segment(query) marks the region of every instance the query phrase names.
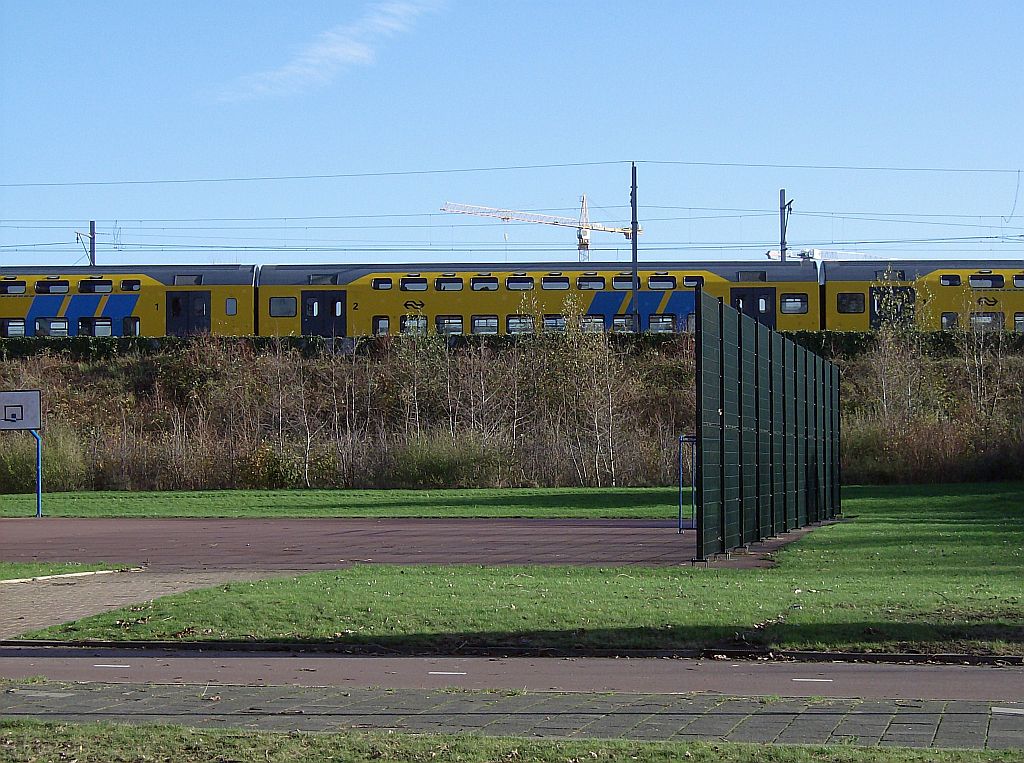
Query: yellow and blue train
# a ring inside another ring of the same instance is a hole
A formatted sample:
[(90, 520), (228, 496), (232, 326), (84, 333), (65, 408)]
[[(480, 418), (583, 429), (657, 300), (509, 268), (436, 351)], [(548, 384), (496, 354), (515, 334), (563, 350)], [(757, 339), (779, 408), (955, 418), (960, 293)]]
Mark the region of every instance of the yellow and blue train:
[[(27, 267), (0, 267), (0, 336), (185, 336), (190, 334), (346, 337), (417, 333), (504, 335), (563, 330), (568, 316), (576, 316), (587, 331), (633, 331), (632, 273), (622, 262), (521, 264), (283, 265), (231, 265)], [(886, 317), (885, 301), (895, 295), (899, 309), (928, 331), (961, 326), (1024, 332), (1024, 261), (905, 261), (862, 262), (709, 262), (677, 261), (644, 263), (639, 271), (638, 311), (641, 331), (665, 333), (692, 329), (695, 290), (701, 288), (769, 326), (784, 331), (811, 330), (870, 331)]]

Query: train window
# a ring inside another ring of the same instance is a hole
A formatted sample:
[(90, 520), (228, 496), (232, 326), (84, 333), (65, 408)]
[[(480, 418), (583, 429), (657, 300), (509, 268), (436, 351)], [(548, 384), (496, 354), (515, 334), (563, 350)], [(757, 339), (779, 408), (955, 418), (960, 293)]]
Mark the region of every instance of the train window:
[(343, 313), (343, 302), (340, 300), (336, 300), (334, 303), (334, 317), (341, 317)]
[(35, 333), (42, 336), (63, 337), (68, 336), (68, 322), (66, 318), (37, 318), (35, 322)]
[(175, 274), (173, 281), (173, 285), (202, 285), (203, 281), (203, 276), (200, 274)]
[(420, 277), (405, 277), (400, 280), (400, 290), (405, 291), (425, 291), (427, 288), (427, 279)]
[(939, 276), (940, 286), (961, 286), (961, 277), (957, 274), (944, 274)]
[(511, 315), (507, 317), (507, 333), (514, 335), (531, 334), (535, 332), (535, 321), (533, 316), (525, 315)]
[(1005, 321), (1005, 316), (1003, 312), (972, 312), (970, 315), (970, 324), (972, 329), (980, 331), (998, 331), (1003, 329)]
[(112, 335), (112, 322), (110, 318), (81, 318), (78, 322), (78, 334), (83, 336), (108, 337)]
[(599, 333), (604, 331), (605, 327), (604, 317), (600, 316), (594, 316), (586, 315), (581, 317), (580, 322), (580, 327), (581, 331), (589, 333)]
[(496, 335), (498, 332), (498, 317), (495, 315), (474, 315), (471, 319), (471, 331), (474, 334), (489, 335)]
[(120, 282), (120, 289), (123, 291), (140, 291), (141, 285), (140, 280), (136, 279), (125, 279)]
[(652, 290), (671, 290), (676, 288), (676, 279), (674, 276), (658, 275), (648, 277), (648, 288)]
[(237, 298), (230, 297), (225, 299), (225, 314), (228, 316), (235, 316), (237, 313)]
[(631, 314), (621, 314), (619, 315), (615, 315), (613, 319), (612, 330), (621, 333), (635, 333), (635, 325), (634, 316)]
[(337, 285), (337, 274), (311, 274), (309, 277), (309, 285)]
[(391, 278), (374, 278), (371, 282), (372, 288), (376, 290), (390, 290), (393, 286), (393, 282)]
[(309, 317), (317, 317), (319, 314), (319, 300), (314, 298), (305, 300), (305, 315)]
[(35, 285), (35, 291), (39, 294), (64, 294), (69, 292), (69, 282), (65, 280), (48, 280), (46, 281), (37, 281)]
[(865, 312), (865, 295), (862, 293), (837, 293), (837, 312), (841, 314), (857, 314)]
[(6, 282), (0, 282), (0, 294), (24, 294), (26, 290), (26, 283), (23, 281), (8, 281)]
[(141, 332), (140, 318), (136, 317), (132, 317), (131, 316), (123, 318), (123, 336), (140, 336)]
[(652, 314), (649, 319), (649, 331), (653, 333), (671, 333), (675, 331), (675, 316), (671, 314)]
[(632, 275), (617, 275), (613, 277), (612, 282), (613, 289), (620, 290), (630, 290), (633, 286), (633, 280)]
[(197, 316), (206, 316), (208, 307), (209, 306), (207, 301), (202, 299), (194, 299), (192, 302), (193, 314)]
[(702, 287), (704, 280), (703, 276), (684, 276), (683, 281), (684, 288), (693, 288)]
[(534, 281), (533, 277), (525, 276), (512, 276), (507, 278), (506, 279), (506, 288), (510, 290), (532, 290), (534, 287)]
[(497, 291), (499, 284), (497, 277), (473, 277), (471, 280), (471, 289), (474, 291)]
[(897, 270), (889, 268), (889, 269), (875, 271), (875, 281), (905, 281), (906, 279), (904, 270)]
[(685, 320), (684, 331), (687, 333), (692, 333), (695, 331), (696, 321), (696, 314), (692, 312), (687, 315)]
[(941, 315), (941, 330), (952, 330), (957, 328), (959, 316), (957, 312), (943, 312)]
[(780, 301), (780, 312), (784, 314), (806, 314), (808, 311), (808, 294), (782, 294)]
[(763, 282), (767, 281), (767, 272), (763, 270), (741, 270), (737, 272), (737, 281), (759, 281)]
[(436, 324), (437, 332), (442, 335), (461, 335), (463, 332), (463, 320), (462, 316), (456, 315), (443, 315), (436, 317)]
[(598, 276), (581, 276), (577, 278), (577, 288), (580, 290), (601, 290), (605, 288), (605, 281), (604, 277)]
[(79, 293), (90, 294), (102, 294), (111, 293), (113, 289), (113, 282), (109, 280), (91, 279), (79, 282), (78, 289)]
[(297, 310), (297, 299), (294, 297), (271, 297), (269, 301), (269, 312), (271, 317), (292, 317), (296, 316)]
[(2, 319), (0, 322), (0, 336), (7, 337), (23, 337), (25, 334), (25, 323), (24, 319)]
[(1019, 288), (1024, 288), (1024, 275), (1014, 275), (1013, 278), (1013, 283), (1014, 287)]
[(463, 279), (456, 277), (443, 277), (441, 278), (436, 278), (434, 284), (434, 288), (439, 291), (459, 291), (463, 289)]
[(1014, 325), (1013, 330), (1017, 333), (1024, 333), (1024, 313), (1018, 312), (1014, 314)]
[(560, 276), (544, 276), (541, 280), (542, 289), (549, 290), (566, 290), (570, 288), (570, 281), (568, 277)]
[(402, 334), (419, 335), (425, 335), (427, 330), (427, 317), (418, 315), (409, 315), (400, 317), (400, 330)]
[(543, 323), (544, 331), (553, 332), (564, 332), (566, 329), (566, 321), (564, 316), (559, 314), (549, 314), (544, 316)]
[(372, 319), (372, 332), (374, 336), (383, 336), (389, 334), (389, 329), (390, 321), (388, 316), (374, 316)]
[(969, 285), (973, 288), (1003, 288), (1004, 284), (1004, 278), (1002, 275), (990, 274), (988, 275), (972, 275), (968, 277)]

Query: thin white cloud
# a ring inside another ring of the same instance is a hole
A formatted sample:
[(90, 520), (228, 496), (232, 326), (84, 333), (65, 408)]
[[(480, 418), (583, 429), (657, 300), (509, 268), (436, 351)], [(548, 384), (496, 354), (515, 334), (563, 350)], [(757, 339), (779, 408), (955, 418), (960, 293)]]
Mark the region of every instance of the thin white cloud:
[(285, 95), (328, 84), (341, 72), (349, 67), (370, 65), (375, 62), (377, 49), (384, 40), (409, 31), (419, 17), (438, 8), (441, 0), (390, 0), (369, 5), (362, 16), (355, 21), (337, 26), (319, 35), (315, 40), (303, 47), (294, 58), (276, 69), (243, 76), (220, 94), (222, 100), (247, 100), (264, 96)]

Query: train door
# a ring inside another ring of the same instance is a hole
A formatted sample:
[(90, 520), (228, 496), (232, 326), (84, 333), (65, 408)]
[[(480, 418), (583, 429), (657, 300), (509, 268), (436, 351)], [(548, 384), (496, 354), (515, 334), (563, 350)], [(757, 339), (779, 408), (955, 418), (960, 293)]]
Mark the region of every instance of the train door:
[(880, 286), (882, 287), (871, 286), (869, 290), (870, 306), (870, 329), (879, 329), (884, 324), (899, 324), (912, 322), (914, 318), (914, 310), (916, 293), (914, 287), (906, 286)]
[(774, 329), (776, 325), (776, 289), (769, 287), (737, 287), (730, 290), (731, 305), (740, 312), (752, 317), (760, 323)]
[(210, 291), (168, 291), (167, 295), (166, 324), (166, 335), (171, 336), (184, 336), (202, 333), (209, 333), (211, 328), (211, 318), (210, 314), (211, 296)]
[(316, 335), (328, 337), (345, 337), (346, 326), (345, 315), (345, 290), (306, 290), (301, 292), (302, 309), (301, 330), (303, 335)]

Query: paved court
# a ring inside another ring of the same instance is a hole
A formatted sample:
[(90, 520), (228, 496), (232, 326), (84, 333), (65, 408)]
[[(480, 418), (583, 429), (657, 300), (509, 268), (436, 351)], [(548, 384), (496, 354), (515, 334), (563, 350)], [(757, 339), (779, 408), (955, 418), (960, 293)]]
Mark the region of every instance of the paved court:
[(469, 732), (490, 735), (555, 738), (621, 738), (641, 740), (708, 741), (808, 744), (844, 744), (933, 748), (1024, 748), (1024, 705), (973, 701), (747, 698), (708, 694), (493, 692), (437, 690), (405, 690), (399, 693), (379, 688), (177, 685), (73, 684), (47, 683), (12, 687), (0, 695), (0, 716), (86, 722), (105, 720), (126, 723), (178, 723), (202, 727), (272, 730), (340, 731), (348, 729), (373, 729), (425, 733)]
[[(203, 570), (319, 570), (343, 567), (354, 563), (515, 565), (532, 564), (669, 566), (690, 563), (696, 551), (694, 530), (678, 534), (672, 521), (649, 520), (438, 519), (43, 519), (0, 519), (0, 559), (13, 562), (42, 561), (106, 562), (141, 565), (156, 571)], [(769, 565), (766, 554), (808, 532), (802, 529), (754, 546), (751, 554), (737, 554), (716, 564), (749, 567)]]

